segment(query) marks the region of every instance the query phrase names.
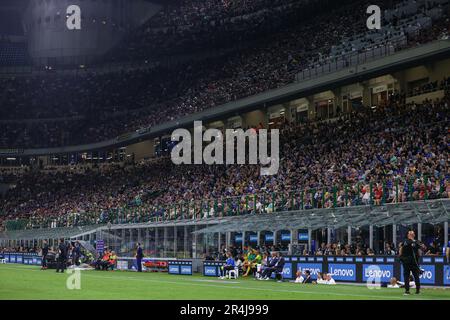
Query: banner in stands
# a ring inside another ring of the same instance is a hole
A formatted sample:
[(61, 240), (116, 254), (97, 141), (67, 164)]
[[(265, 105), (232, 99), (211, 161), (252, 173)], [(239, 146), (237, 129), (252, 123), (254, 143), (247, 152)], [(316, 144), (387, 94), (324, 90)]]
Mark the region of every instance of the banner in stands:
[(290, 241), (291, 239), (291, 234), (287, 232), (286, 233), (282, 233), (281, 236), (281, 241)]
[(265, 236), (265, 241), (268, 242), (273, 242), (273, 233), (266, 233)]
[(308, 241), (309, 239), (308, 233), (306, 232), (299, 232), (298, 235), (298, 240), (301, 241)]

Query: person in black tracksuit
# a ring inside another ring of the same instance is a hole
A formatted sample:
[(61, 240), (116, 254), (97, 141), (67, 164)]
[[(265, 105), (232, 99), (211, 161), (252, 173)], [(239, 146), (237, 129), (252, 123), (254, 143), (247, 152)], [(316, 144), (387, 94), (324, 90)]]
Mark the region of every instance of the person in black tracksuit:
[(422, 272), (419, 265), (418, 261), (419, 257), (419, 249), (424, 246), (421, 241), (415, 239), (415, 235), (414, 231), (409, 231), (407, 235), (407, 239), (403, 243), (402, 247), (400, 249), (400, 260), (403, 266), (403, 276), (405, 284), (405, 294), (410, 294), (410, 284), (409, 286), (410, 273), (413, 277), (416, 285), (416, 294), (420, 294), (420, 276)]
[(58, 273), (60, 269), (63, 274), (66, 267), (67, 260), (68, 248), (63, 238), (61, 240), (60, 238), (60, 243), (58, 247), (58, 256), (57, 267), (56, 272)]
[(72, 251), (73, 263), (74, 265), (78, 266), (80, 265), (80, 261), (79, 261), (81, 254), (81, 247), (79, 241), (76, 241), (74, 245), (74, 247)]
[(43, 241), (42, 250), (42, 262), (41, 269), (47, 269), (47, 256), (49, 251), (49, 247), (47, 241), (45, 240)]

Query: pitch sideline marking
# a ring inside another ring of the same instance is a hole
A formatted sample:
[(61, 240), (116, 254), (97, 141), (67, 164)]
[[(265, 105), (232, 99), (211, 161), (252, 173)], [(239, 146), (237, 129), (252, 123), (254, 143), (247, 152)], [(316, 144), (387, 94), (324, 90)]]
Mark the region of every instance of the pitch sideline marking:
[[(99, 276), (91, 274), (88, 274), (88, 276), (96, 278), (105, 278), (114, 279), (129, 280), (144, 281), (158, 283), (168, 283), (178, 285), (190, 285), (206, 287), (229, 288), (238, 289), (253, 290), (275, 292), (289, 293), (306, 294), (326, 295), (343, 296), (365, 297), (369, 298), (388, 299), (381, 296), (377, 296), (361, 294), (351, 294), (327, 292), (314, 292), (310, 291), (288, 290), (279, 289), (261, 288), (244, 286), (213, 285), (215, 284), (205, 284), (193, 282), (194, 280), (188, 280), (185, 283), (181, 282), (170, 281), (149, 279), (143, 279), (131, 277), (127, 277), (121, 278), (105, 276)], [(436, 299), (435, 297), (425, 298), (418, 297), (414, 297), (414, 300), (425, 300)], [(399, 299), (403, 300), (403, 297), (390, 296), (389, 298)], [(188, 284), (187, 282), (192, 282)]]
[[(116, 277), (93, 275), (94, 274), (83, 274), (95, 278), (104, 279), (129, 280), (144, 281), (158, 283), (168, 283), (178, 285), (191, 285), (205, 287), (229, 288), (238, 289), (253, 290), (275, 292), (292, 293), (309, 294), (313, 294), (337, 296), (345, 296), (362, 297), (384, 299), (382, 296), (378, 296), (361, 294), (351, 294), (327, 292), (319, 292), (307, 291), (291, 290), (279, 289), (263, 288), (243, 286), (235, 286), (221, 285), (207, 284), (197, 283), (192, 280), (186, 279), (185, 283), (176, 281), (166, 280), (143, 279), (129, 276), (123, 277)], [(13, 268), (1, 266), (0, 270), (5, 269), (16, 270), (21, 269), (29, 271), (42, 271), (32, 268), (34, 267), (24, 268)], [(425, 298), (421, 297), (414, 297), (413, 300), (429, 300), (436, 299), (436, 297)], [(390, 298), (403, 300), (406, 298), (394, 296), (391, 296), (387, 298)], [(442, 300), (446, 300), (444, 297)]]

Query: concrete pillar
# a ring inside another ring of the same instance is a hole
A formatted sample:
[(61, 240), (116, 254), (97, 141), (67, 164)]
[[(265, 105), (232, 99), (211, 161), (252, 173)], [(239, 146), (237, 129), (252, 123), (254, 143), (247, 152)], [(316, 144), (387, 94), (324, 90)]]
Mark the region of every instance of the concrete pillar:
[(258, 231), (257, 234), (257, 242), (258, 248), (261, 244), (261, 231)]
[(275, 247), (276, 244), (276, 240), (277, 232), (275, 229), (273, 232), (273, 244)]
[(331, 230), (332, 232), (331, 228), (327, 228), (327, 243), (331, 243), (331, 235), (332, 233)]
[(369, 228), (369, 248), (373, 249), (374, 248), (373, 245), (373, 225), (370, 225)]
[(245, 239), (246, 233), (244, 230), (242, 233), (242, 244), (241, 242), (242, 246), (242, 250), (244, 250), (245, 244)]
[(155, 251), (157, 256), (161, 255), (160, 254), (158, 246), (159, 229), (158, 227), (155, 227)]
[(168, 231), (167, 227), (164, 227), (164, 231), (163, 248), (163, 257), (166, 257), (167, 255), (167, 251), (166, 251), (168, 246), (167, 239), (168, 235)]
[(422, 239), (422, 223), (418, 223), (417, 230), (417, 239), (421, 241)]
[(291, 234), (291, 245), (294, 244), (298, 244), (298, 230), (296, 229), (292, 229), (290, 230)]
[(312, 229), (308, 229), (308, 251), (312, 251)]
[(177, 255), (177, 226), (174, 226), (174, 256), (176, 259)]
[(149, 228), (146, 228), (145, 231), (145, 248), (148, 250), (150, 250), (150, 233)]
[(226, 232), (226, 244), (227, 248), (230, 247), (231, 241), (231, 232)]
[(185, 224), (184, 229), (184, 258), (188, 258), (188, 253), (187, 255), (188, 251), (188, 228)]
[(449, 224), (447, 220), (445, 223), (444, 221), (444, 247), (447, 248), (448, 246), (448, 240), (449, 242), (448, 236)]
[(136, 245), (133, 240), (133, 229), (130, 228), (129, 231), (129, 242), (128, 242), (131, 246), (131, 248), (135, 248), (135, 244)]
[(143, 245), (142, 240), (142, 228), (138, 228), (137, 230), (138, 234), (138, 242), (142, 244), (140, 245)]
[(351, 242), (351, 234), (352, 230), (351, 226), (348, 226), (347, 230), (348, 238), (348, 242), (347, 242), (350, 246)]
[(447, 248), (448, 246), (448, 221), (445, 221), (444, 224), (444, 247)]
[(397, 246), (397, 235), (396, 224), (394, 224), (392, 225), (393, 231), (393, 236), (392, 234), (393, 239), (393, 243), (396, 248)]
[(222, 233), (218, 232), (218, 252), (222, 251), (221, 250), (221, 234)]
[[(193, 236), (192, 248), (193, 252), (193, 258), (197, 258), (197, 244), (198, 234), (196, 233), (194, 233)], [(194, 227), (194, 231), (197, 231), (198, 227), (196, 224)]]

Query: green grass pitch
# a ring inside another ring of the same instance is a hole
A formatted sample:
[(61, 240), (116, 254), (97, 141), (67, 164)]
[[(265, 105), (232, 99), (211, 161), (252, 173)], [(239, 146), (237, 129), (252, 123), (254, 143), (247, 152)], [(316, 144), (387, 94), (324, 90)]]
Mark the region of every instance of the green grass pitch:
[(257, 281), (247, 278), (240, 278), (236, 280), (222, 280), (199, 275), (189, 276), (170, 275), (165, 273), (142, 273), (119, 271), (81, 271), (81, 290), (68, 290), (66, 284), (69, 274), (58, 274), (53, 270), (42, 271), (39, 267), (9, 264), (0, 266), (0, 299), (96, 299), (117, 300), (135, 299), (194, 300), (198, 299), (207, 300), (239, 300), (290, 299), (298, 300), (313, 299), (323, 300), (332, 299), (372, 300), (379, 299), (419, 299), (423, 300), (434, 299), (450, 299), (450, 289), (432, 288), (424, 288), (421, 295), (402, 296), (402, 289), (390, 289), (384, 288), (371, 290), (364, 286), (359, 286), (339, 284), (335, 286), (313, 285), (303, 285), (292, 283), (277, 283), (273, 281)]

